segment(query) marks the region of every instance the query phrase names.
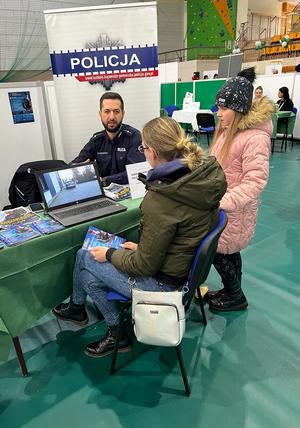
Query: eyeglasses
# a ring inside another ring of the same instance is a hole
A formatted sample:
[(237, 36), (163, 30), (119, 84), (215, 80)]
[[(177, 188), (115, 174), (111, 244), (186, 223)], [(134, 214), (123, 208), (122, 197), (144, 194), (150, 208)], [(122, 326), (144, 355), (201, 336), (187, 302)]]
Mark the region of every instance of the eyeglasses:
[(145, 150), (150, 148), (147, 146), (140, 145), (138, 148), (138, 150), (140, 153), (144, 153)]

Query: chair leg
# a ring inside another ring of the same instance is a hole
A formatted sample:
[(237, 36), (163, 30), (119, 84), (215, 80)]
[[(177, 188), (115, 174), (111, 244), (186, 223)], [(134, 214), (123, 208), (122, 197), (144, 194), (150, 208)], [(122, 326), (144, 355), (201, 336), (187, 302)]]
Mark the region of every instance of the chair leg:
[(188, 380), (184, 364), (181, 351), (180, 345), (179, 345), (177, 346), (176, 347), (176, 351), (177, 357), (179, 364), (183, 381), (187, 397), (188, 396), (190, 396), (191, 392), (190, 386)]
[(206, 133), (207, 138), (207, 142), (208, 148), (210, 146), (209, 133)]
[(271, 140), (271, 153), (274, 153), (275, 140), (273, 137)]
[(25, 377), (28, 376), (28, 372), (25, 361), (23, 353), (18, 336), (16, 336), (12, 338), (15, 349), (19, 363), (21, 369), (22, 375), (23, 376)]
[(111, 366), (110, 369), (110, 375), (113, 375), (115, 371), (115, 368), (118, 351), (119, 344), (121, 336), (122, 328), (123, 328), (123, 324), (126, 308), (122, 307), (120, 314), (120, 318), (118, 328), (116, 340), (113, 353)]
[(207, 325), (207, 320), (205, 311), (204, 306), (203, 300), (200, 289), (198, 286), (197, 290), (197, 294), (200, 307), (202, 316), (203, 324), (206, 325)]

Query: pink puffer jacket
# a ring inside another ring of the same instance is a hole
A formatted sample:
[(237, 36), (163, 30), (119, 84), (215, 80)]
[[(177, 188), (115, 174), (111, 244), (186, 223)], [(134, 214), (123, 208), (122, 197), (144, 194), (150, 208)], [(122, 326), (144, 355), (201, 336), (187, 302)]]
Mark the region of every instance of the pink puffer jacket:
[[(246, 247), (254, 235), (256, 224), (260, 195), (267, 183), (269, 171), (270, 139), (272, 132), (271, 112), (274, 111), (274, 105), (265, 97), (258, 102), (254, 103), (249, 113), (245, 115), (239, 125), (240, 130), (235, 136), (233, 140), (227, 157), (222, 166), (225, 173), (228, 185), (227, 191), (221, 201), (221, 207), (228, 213), (228, 224), (225, 229), (220, 238), (217, 252), (224, 254), (231, 254), (239, 251)], [(219, 137), (215, 144), (211, 149), (211, 153), (218, 158), (225, 136), (223, 132)]]

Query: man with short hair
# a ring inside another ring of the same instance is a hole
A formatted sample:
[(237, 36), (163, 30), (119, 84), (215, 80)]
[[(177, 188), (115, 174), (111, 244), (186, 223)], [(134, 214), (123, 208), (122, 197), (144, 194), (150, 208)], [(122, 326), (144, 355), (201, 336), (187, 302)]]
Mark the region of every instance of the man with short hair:
[(122, 184), (128, 183), (125, 165), (145, 161), (145, 156), (140, 148), (141, 144), (141, 136), (140, 131), (128, 125), (122, 123), (125, 114), (123, 98), (117, 93), (113, 92), (105, 92), (100, 99), (100, 107), (99, 114), (104, 130), (94, 134), (78, 155), (71, 163), (90, 162), (96, 159), (100, 176), (104, 186), (108, 185), (112, 182)]

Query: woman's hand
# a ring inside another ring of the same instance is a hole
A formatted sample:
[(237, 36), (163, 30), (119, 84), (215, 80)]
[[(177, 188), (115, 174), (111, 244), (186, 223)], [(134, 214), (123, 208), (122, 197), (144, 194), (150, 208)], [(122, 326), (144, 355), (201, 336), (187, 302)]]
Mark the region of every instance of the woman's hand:
[(90, 250), (90, 252), (95, 259), (97, 261), (102, 263), (107, 261), (106, 257), (106, 253), (108, 249), (107, 247), (95, 247)]
[(133, 242), (128, 241), (126, 242), (121, 245), (123, 249), (127, 249), (131, 250), (136, 251), (138, 246), (137, 244)]

